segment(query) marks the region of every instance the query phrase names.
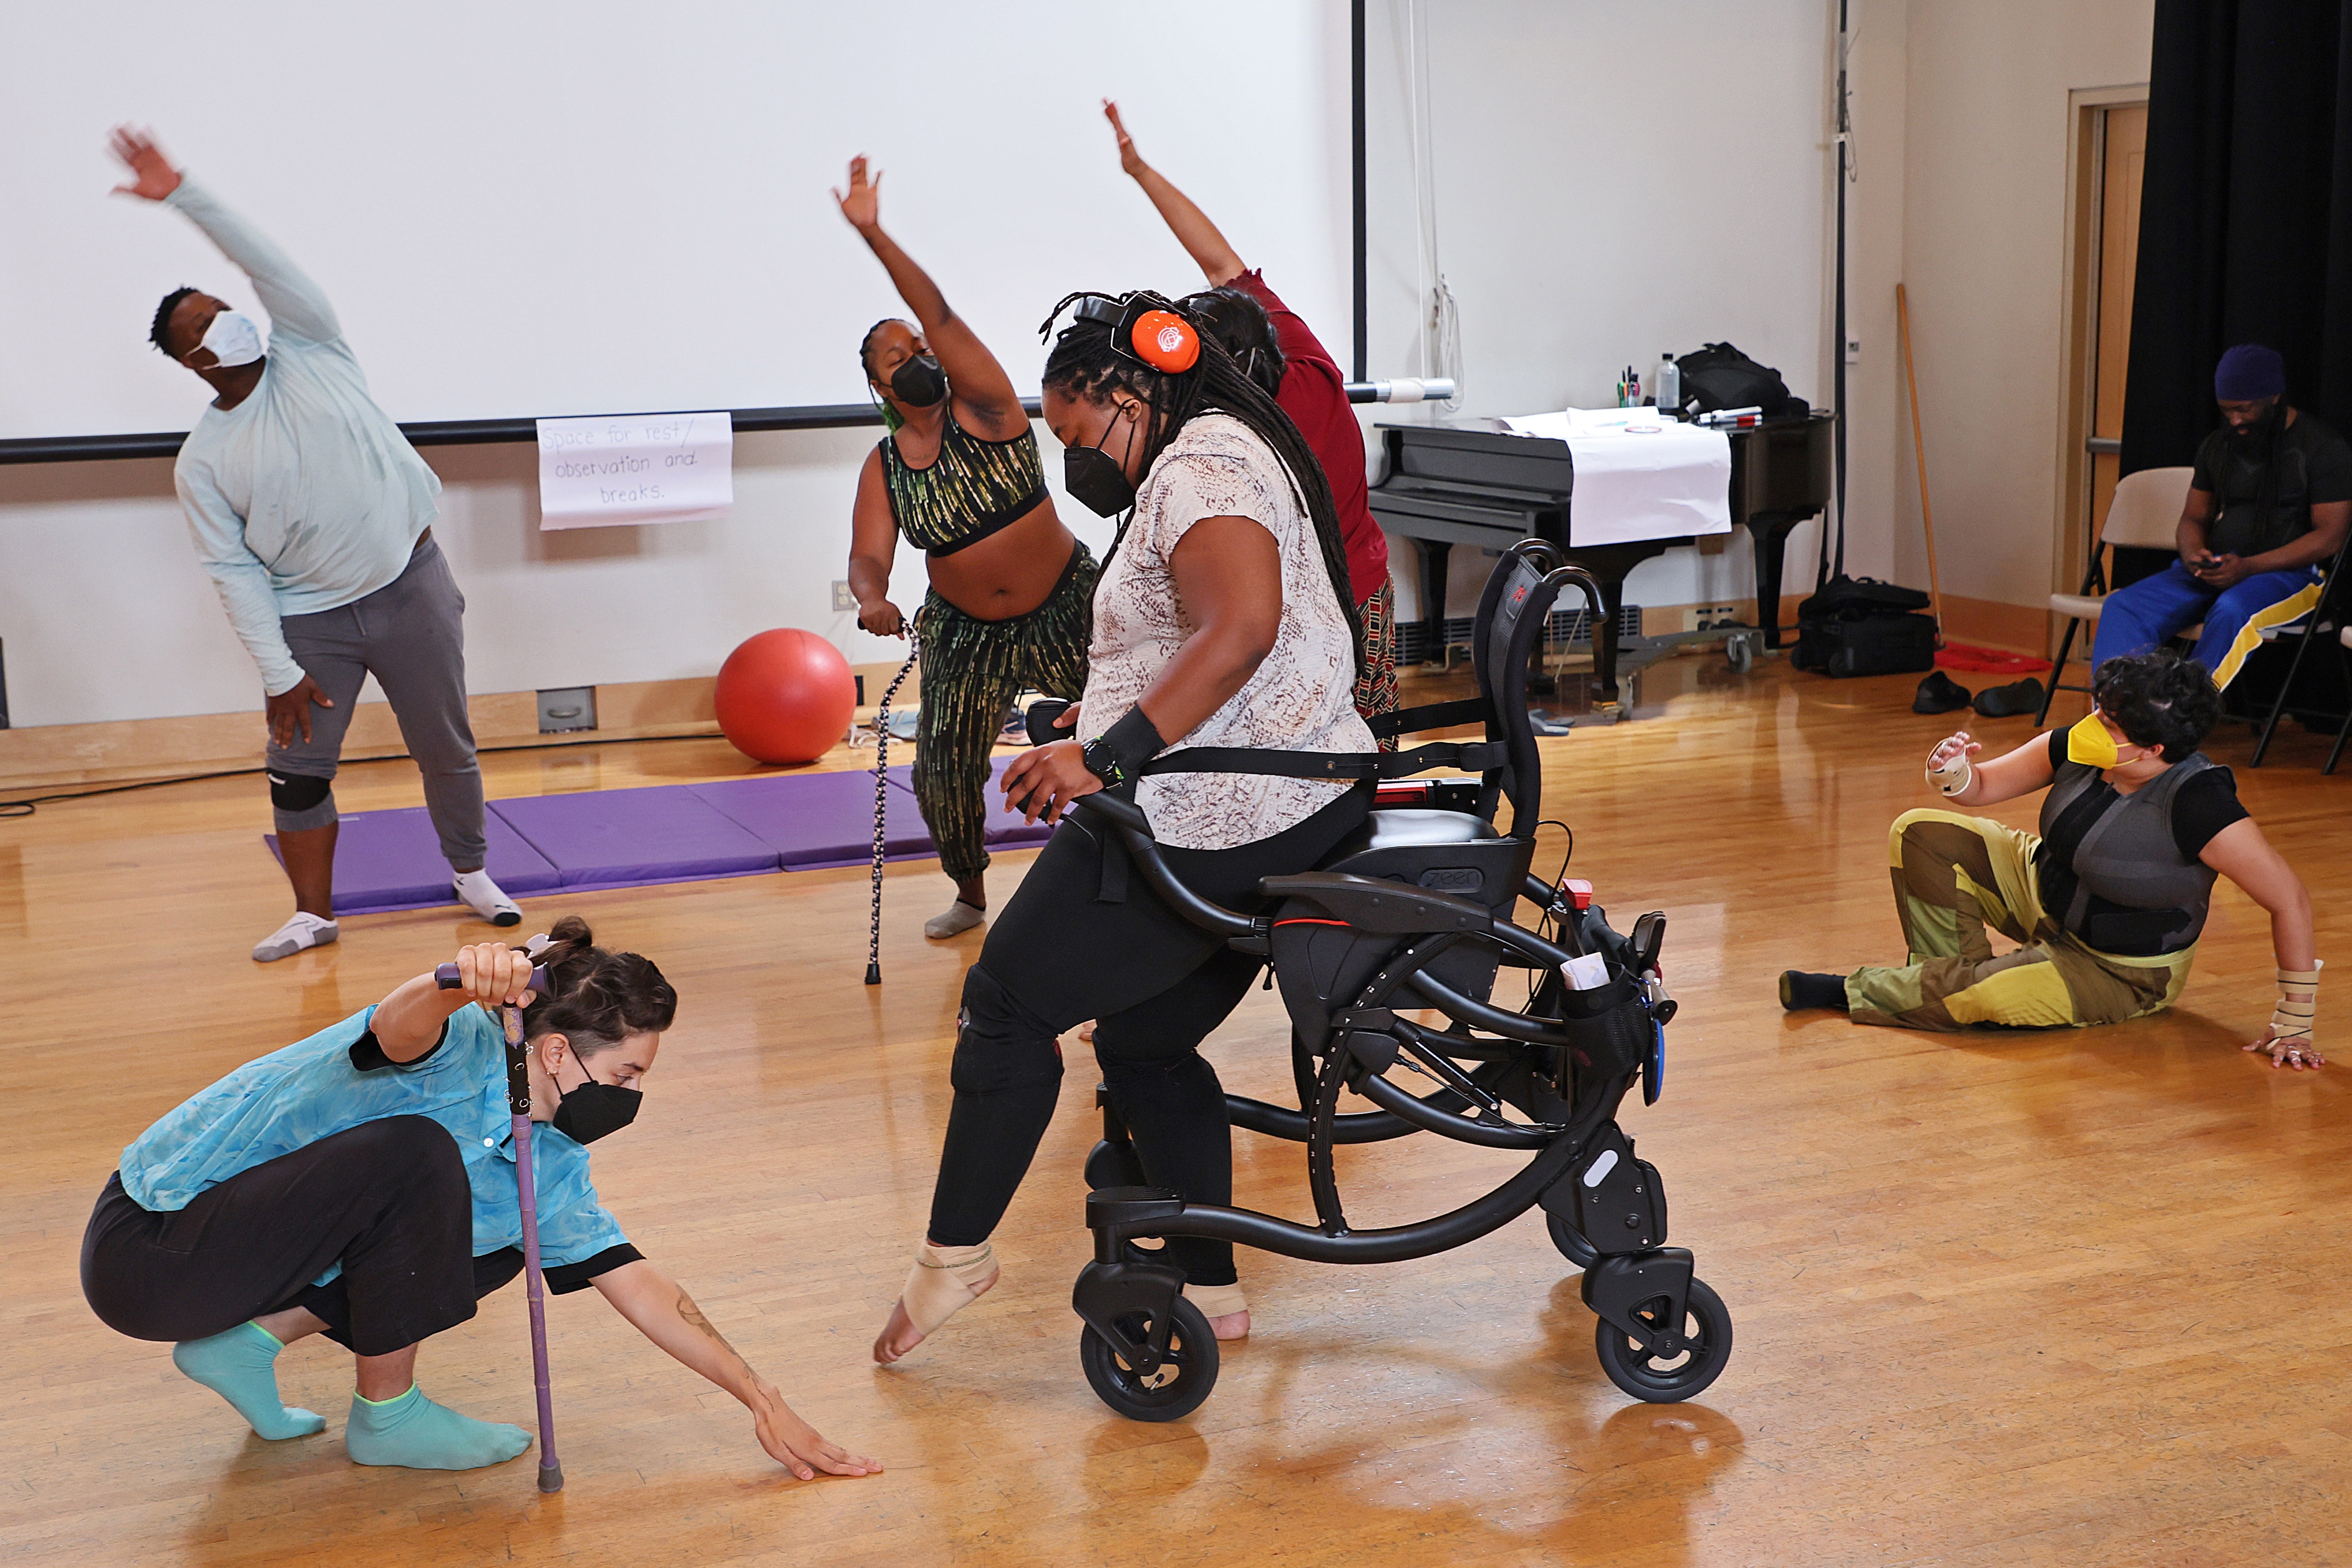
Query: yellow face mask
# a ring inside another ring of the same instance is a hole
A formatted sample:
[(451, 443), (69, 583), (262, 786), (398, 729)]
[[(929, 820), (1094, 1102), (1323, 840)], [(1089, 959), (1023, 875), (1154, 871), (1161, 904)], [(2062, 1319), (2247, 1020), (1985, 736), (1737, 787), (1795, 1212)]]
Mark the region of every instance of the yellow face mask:
[(2130, 759), (2122, 758), (2116, 742), (2096, 709), (2067, 731), (2067, 757), (2072, 762), (2105, 771), (2139, 759), (2147, 754), (2144, 749), (2134, 748), (2135, 755)]

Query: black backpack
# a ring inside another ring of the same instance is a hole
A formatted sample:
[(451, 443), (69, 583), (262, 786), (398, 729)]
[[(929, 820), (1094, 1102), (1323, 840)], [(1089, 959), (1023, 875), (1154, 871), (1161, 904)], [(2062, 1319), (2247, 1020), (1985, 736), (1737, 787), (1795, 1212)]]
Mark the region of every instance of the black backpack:
[(1702, 414), (1732, 408), (1758, 407), (1766, 418), (1801, 416), (1810, 411), (1805, 401), (1793, 397), (1778, 370), (1761, 365), (1727, 342), (1717, 342), (1676, 360), (1683, 413)]

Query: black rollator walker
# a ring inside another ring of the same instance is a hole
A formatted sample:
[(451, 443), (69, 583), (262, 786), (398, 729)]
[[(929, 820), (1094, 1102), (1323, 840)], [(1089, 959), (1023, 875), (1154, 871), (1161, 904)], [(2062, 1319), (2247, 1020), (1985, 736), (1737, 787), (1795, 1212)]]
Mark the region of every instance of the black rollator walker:
[[(1583, 1272), (1582, 1300), (1597, 1313), (1596, 1351), (1610, 1379), (1637, 1400), (1674, 1403), (1706, 1389), (1728, 1360), (1733, 1329), (1722, 1300), (1695, 1275), (1691, 1252), (1665, 1246), (1667, 1211), (1660, 1179), (1614, 1119), (1638, 1076), (1652, 1104), (1662, 1089), (1664, 1026), (1675, 1009), (1657, 976), (1665, 917), (1651, 912), (1621, 937), (1585, 894), (1552, 887), (1529, 875), (1541, 795), (1540, 763), (1524, 701), (1530, 660), (1555, 598), (1573, 583), (1600, 621), (1598, 584), (1532, 539), (1506, 551), (1486, 589), (1473, 636), (1480, 697), (1390, 715), (1378, 729), (1398, 734), (1484, 719), (1487, 739), (1373, 757), (1188, 750), (1157, 758), (1146, 772), (1271, 771), (1316, 777), (1398, 777), (1444, 765), (1483, 773), (1479, 782), (1422, 782), (1422, 807), (1380, 809), (1315, 872), (1265, 879), (1268, 911), (1249, 917), (1207, 902), (1173, 878), (1137, 806), (1100, 793), (1074, 803), (1124, 844), (1138, 873), (1183, 916), (1270, 963), (1291, 1020), (1298, 1110), (1228, 1095), (1234, 1125), (1305, 1144), (1317, 1222), (1303, 1225), (1246, 1209), (1195, 1205), (1150, 1185), (1104, 1094), (1104, 1136), (1086, 1163), (1095, 1256), (1075, 1283), (1086, 1376), (1106, 1405), (1134, 1420), (1176, 1420), (1202, 1404), (1218, 1376), (1218, 1346), (1201, 1310), (1179, 1294), (1184, 1276), (1135, 1243), (1175, 1236), (1218, 1238), (1307, 1260), (1360, 1265), (1417, 1258), (1473, 1242), (1541, 1204), (1554, 1246)], [(1423, 1132), (1533, 1155), (1520, 1171), (1484, 1198), (1414, 1225), (1352, 1230), (1335, 1178), (1333, 1148)], [(1491, 998), (1504, 967), (1530, 973), (1528, 1005), (1510, 1012)], [(1521, 898), (1541, 910), (1549, 938), (1511, 921)], [(1387, 1076), (1401, 1067), (1437, 1084), (1420, 1095)], [(1379, 1107), (1359, 1114), (1338, 1110), (1343, 1085)], [(1450, 1026), (1433, 1031), (1404, 1016), (1421, 1008), (1444, 1014)], [(1503, 798), (1513, 807), (1509, 833), (1493, 824)]]

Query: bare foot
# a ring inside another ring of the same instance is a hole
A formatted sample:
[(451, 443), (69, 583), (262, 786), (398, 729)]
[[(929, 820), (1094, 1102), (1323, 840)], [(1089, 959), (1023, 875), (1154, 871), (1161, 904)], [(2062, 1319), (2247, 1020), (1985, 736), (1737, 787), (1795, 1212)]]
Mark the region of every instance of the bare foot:
[(1245, 1310), (1208, 1319), (1214, 1338), (1221, 1342), (1235, 1341), (1246, 1338), (1251, 1329), (1250, 1313)]
[[(928, 1336), (916, 1330), (901, 1300), (896, 1302), (882, 1331), (873, 1345), (873, 1358), (878, 1365), (889, 1365), (908, 1353)], [(973, 1291), (971, 1300), (976, 1300), (990, 1290), (1001, 1277), (1001, 1269), (991, 1273)], [(1243, 1332), (1246, 1333), (1246, 1316), (1241, 1313)]]

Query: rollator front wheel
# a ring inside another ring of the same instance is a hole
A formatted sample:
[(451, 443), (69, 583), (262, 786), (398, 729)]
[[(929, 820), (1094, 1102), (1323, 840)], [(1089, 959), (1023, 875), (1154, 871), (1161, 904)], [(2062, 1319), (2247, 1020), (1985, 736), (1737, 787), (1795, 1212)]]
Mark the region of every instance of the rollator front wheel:
[[(1682, 1349), (1673, 1357), (1659, 1357), (1603, 1319), (1596, 1326), (1596, 1352), (1605, 1373), (1620, 1389), (1639, 1401), (1671, 1404), (1691, 1398), (1711, 1385), (1727, 1363), (1733, 1342), (1731, 1321), (1720, 1297), (1702, 1280), (1694, 1279), (1689, 1285)], [(1636, 1309), (1634, 1315), (1646, 1324), (1660, 1325), (1669, 1305), (1663, 1296)]]
[(1559, 1215), (1546, 1211), (1547, 1228), (1552, 1243), (1564, 1258), (1580, 1270), (1590, 1268), (1599, 1257), (1596, 1249), (1571, 1224)]
[[(1192, 1302), (1180, 1296), (1173, 1300), (1168, 1352), (1159, 1369), (1147, 1376), (1122, 1359), (1118, 1350), (1089, 1325), (1082, 1332), (1081, 1361), (1088, 1384), (1107, 1405), (1125, 1418), (1150, 1423), (1178, 1420), (1194, 1411), (1212, 1392), (1219, 1372), (1218, 1344), (1204, 1315)], [(1118, 1319), (1118, 1330), (1137, 1342), (1148, 1341), (1155, 1325), (1150, 1313), (1137, 1312)]]

